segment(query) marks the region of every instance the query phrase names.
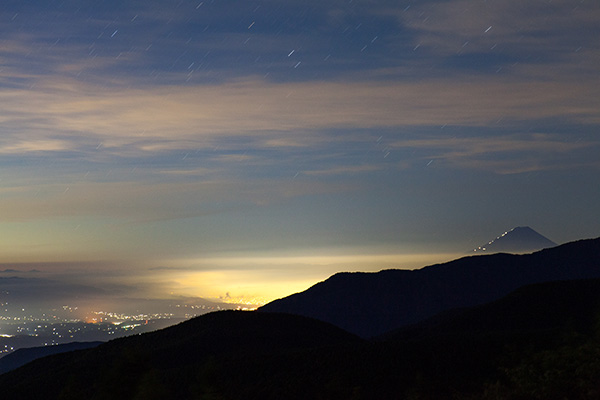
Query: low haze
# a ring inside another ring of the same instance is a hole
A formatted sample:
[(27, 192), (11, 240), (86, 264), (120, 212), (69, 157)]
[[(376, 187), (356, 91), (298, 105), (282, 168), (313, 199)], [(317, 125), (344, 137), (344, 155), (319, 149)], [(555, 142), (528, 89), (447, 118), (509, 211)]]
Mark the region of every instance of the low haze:
[[(384, 0), (278, 1), (22, 1), (3, 1), (0, 24), (0, 278), (19, 277), (47, 288), (53, 295), (85, 300), (199, 298), (255, 305), (302, 290), (338, 271), (375, 271), (388, 268), (414, 268), (455, 258), (516, 226), (529, 226), (558, 244), (600, 235), (600, 136), (600, 3), (592, 1), (388, 1)], [(44, 291), (31, 290), (30, 297), (43, 300)]]

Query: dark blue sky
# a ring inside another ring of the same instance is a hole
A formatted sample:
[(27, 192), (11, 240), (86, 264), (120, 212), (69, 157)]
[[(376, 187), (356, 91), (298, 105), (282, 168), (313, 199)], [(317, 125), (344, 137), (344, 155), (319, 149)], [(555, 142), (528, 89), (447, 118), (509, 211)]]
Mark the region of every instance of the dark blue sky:
[(226, 292), (238, 297), (267, 299), (301, 289), (339, 270), (374, 270), (393, 267), (418, 267), (459, 255), (515, 226), (529, 225), (558, 243), (599, 235), (600, 103), (600, 4), (588, 1), (358, 1), (182, 1), (8, 1), (0, 9), (0, 261), (4, 264), (35, 263), (43, 273), (76, 276), (92, 284), (100, 278), (131, 283), (132, 291), (217, 297)]

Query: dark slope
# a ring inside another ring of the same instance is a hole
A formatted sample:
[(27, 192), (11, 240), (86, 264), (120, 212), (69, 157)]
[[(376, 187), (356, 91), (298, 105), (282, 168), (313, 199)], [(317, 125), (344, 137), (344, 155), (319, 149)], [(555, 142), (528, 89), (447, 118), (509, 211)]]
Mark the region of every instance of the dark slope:
[(526, 255), (499, 254), (467, 257), (417, 270), (386, 270), (375, 273), (339, 273), (305, 291), (272, 302), (260, 308), (260, 312), (282, 312), (308, 316), (328, 322), (364, 337), (376, 336), (397, 328), (420, 321), (448, 309), (479, 305), (499, 298), (520, 287), (528, 284), (559, 280), (594, 278), (600, 277), (600, 238), (578, 241)]
[(401, 328), (378, 337), (377, 340), (397, 342), (404, 342), (408, 340), (422, 340), (429, 337), (447, 335), (476, 335), (482, 332), (498, 334), (524, 332), (551, 332), (557, 330), (569, 330), (588, 335), (595, 334), (600, 327), (597, 313), (600, 309), (600, 279), (586, 279), (548, 282), (524, 286), (495, 301), (470, 308), (454, 309), (446, 311), (416, 324)]
[[(361, 343), (360, 339), (336, 327), (316, 320), (292, 315), (262, 314), (251, 312), (222, 311), (208, 314), (163, 330), (114, 340), (93, 349), (61, 354), (40, 359), (0, 376), (2, 399), (42, 398), (46, 399), (71, 398), (99, 399), (166, 398), (182, 399), (195, 398), (227, 398), (229, 389), (252, 388), (256, 391), (264, 385), (264, 393), (254, 398), (283, 398), (291, 386), (300, 394), (295, 398), (302, 398), (302, 388), (309, 390), (319, 383), (320, 377), (310, 375), (315, 368), (311, 359), (311, 353), (327, 355), (332, 349)], [(295, 376), (293, 381), (277, 381), (278, 374), (284, 374), (291, 366), (287, 363), (305, 352), (306, 356), (300, 358), (296, 366), (305, 373)], [(256, 374), (262, 369), (265, 373)]]
[(557, 244), (529, 227), (518, 227), (506, 232), (485, 244), (472, 251), (478, 254), (483, 253), (490, 254), (502, 252), (507, 253), (527, 253), (557, 246)]
[(457, 310), (435, 317), (415, 326), (410, 326), (381, 338), (380, 349), (390, 355), (378, 361), (383, 369), (396, 372), (377, 384), (404, 394), (404, 398), (430, 399), (508, 400), (513, 399), (563, 400), (568, 399), (592, 400), (600, 398), (600, 333), (597, 319), (600, 314), (600, 280), (579, 280), (544, 283), (524, 287), (493, 303), (468, 309)]
[(19, 367), (39, 358), (51, 355), (78, 350), (92, 348), (104, 343), (99, 341), (93, 341), (91, 342), (78, 342), (68, 343), (50, 346), (46, 346), (26, 348), (19, 349), (1, 358), (0, 359), (0, 374), (4, 373)]
[(600, 313), (600, 279), (591, 279), (542, 283), (523, 287), (496, 301), (480, 306), (447, 312), (412, 326), (379, 337), (380, 345), (388, 354), (386, 368), (408, 377), (406, 385), (419, 394), (416, 398), (498, 399), (600, 399), (600, 327), (597, 320)]
[[(232, 311), (213, 313), (161, 331), (115, 340), (93, 349), (47, 357), (0, 376), (3, 400), (20, 399), (198, 399), (437, 399), (597, 399), (600, 379), (600, 334), (596, 319), (600, 312), (600, 280), (554, 282), (524, 287), (495, 302), (470, 309), (458, 310), (390, 334), (376, 341), (361, 340), (330, 325), (306, 318), (282, 314)], [(549, 371), (555, 379), (541, 381), (540, 376)]]

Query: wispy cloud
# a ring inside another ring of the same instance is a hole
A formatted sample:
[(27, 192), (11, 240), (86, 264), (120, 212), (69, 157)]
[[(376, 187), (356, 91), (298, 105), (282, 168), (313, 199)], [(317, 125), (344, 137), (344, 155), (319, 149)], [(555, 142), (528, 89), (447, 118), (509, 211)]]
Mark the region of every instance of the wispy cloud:
[[(598, 87), (594, 82), (516, 82), (502, 79), (486, 80), (465, 77), (464, 81), (440, 80), (414, 83), (392, 82), (355, 82), (345, 83), (325, 82), (276, 84), (258, 80), (192, 87), (163, 87), (128, 89), (107, 89), (70, 81), (49, 83), (30, 90), (11, 90), (0, 93), (1, 114), (8, 137), (29, 138), (30, 143), (56, 143), (59, 135), (62, 141), (83, 136), (102, 144), (104, 148), (116, 148), (143, 142), (142, 148), (155, 150), (162, 145), (185, 148), (191, 142), (200, 147), (210, 139), (230, 136), (267, 137), (265, 144), (277, 144), (284, 139), (277, 136), (282, 132), (348, 128), (370, 128), (443, 125), (483, 126), (494, 124), (499, 120), (519, 121), (560, 118), (576, 123), (592, 123), (598, 120), (599, 99), (597, 95)], [(310, 136), (305, 136), (306, 143), (293, 142), (294, 145), (311, 145)]]
[(422, 149), (421, 162), (434, 161), (443, 165), (467, 169), (484, 170), (504, 174), (549, 170), (558, 170), (568, 168), (576, 168), (584, 166), (597, 168), (598, 164), (597, 160), (591, 155), (600, 149), (600, 142), (591, 138), (566, 140), (559, 135), (543, 134), (514, 134), (498, 136), (490, 135), (483, 137), (437, 137), (400, 140), (389, 145), (396, 151), (402, 149)]
[(314, 170), (302, 171), (303, 174), (316, 176), (339, 175), (350, 175), (376, 171), (382, 168), (381, 166), (371, 165), (359, 165), (357, 166), (354, 165), (350, 166), (339, 166), (332, 168), (328, 169)]
[(257, 179), (250, 181), (243, 181), (232, 179), (218, 181), (182, 182), (160, 182), (156, 183), (131, 181), (111, 182), (73, 182), (69, 184), (50, 184), (45, 186), (37, 185), (33, 188), (23, 188), (16, 193), (12, 190), (13, 196), (2, 199), (3, 221), (17, 221), (63, 217), (104, 217), (115, 218), (122, 222), (136, 222), (195, 217), (219, 213), (236, 209), (273, 204), (289, 198), (318, 194), (344, 192), (352, 189), (351, 185), (341, 183), (307, 182), (295, 181), (290, 178), (286, 179)]
[[(597, 40), (591, 36), (579, 34), (590, 29), (596, 29), (600, 11), (598, 4), (593, 2), (574, 2), (566, 0), (547, 2), (529, 2), (525, 3), (515, 0), (488, 2), (473, 2), (466, 0), (448, 1), (430, 1), (393, 11), (402, 23), (417, 32), (416, 43), (436, 51), (450, 54), (476, 52), (488, 52), (499, 46), (498, 51), (531, 50), (534, 54), (551, 50), (550, 54), (556, 57), (558, 51), (568, 49), (572, 51), (586, 42), (597, 44)], [(579, 38), (578, 42), (572, 41)]]
[(15, 143), (6, 143), (4, 146), (0, 145), (0, 153), (9, 154), (20, 154), (32, 152), (62, 151), (71, 149), (70, 143), (66, 141), (56, 140), (33, 140), (31, 141), (23, 141)]

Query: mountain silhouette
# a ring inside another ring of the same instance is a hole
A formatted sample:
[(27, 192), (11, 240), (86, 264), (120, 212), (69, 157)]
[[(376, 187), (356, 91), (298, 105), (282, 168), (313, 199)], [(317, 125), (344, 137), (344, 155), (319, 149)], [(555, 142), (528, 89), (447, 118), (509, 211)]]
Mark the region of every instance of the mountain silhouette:
[[(599, 398), (600, 366), (600, 331), (597, 317), (600, 310), (600, 279), (549, 282), (525, 286), (498, 300), (476, 307), (452, 310), (378, 338), (388, 353), (403, 361), (386, 366), (397, 370), (399, 374), (413, 374), (417, 379), (406, 382), (403, 386), (414, 386), (408, 391), (413, 398), (432, 399), (442, 398), (491, 400), (504, 399), (541, 399), (548, 400), (581, 399), (591, 400)], [(402, 388), (395, 387), (400, 393)]]
[(361, 339), (329, 324), (301, 316), (251, 311), (222, 311), (204, 315), (159, 331), (117, 339), (93, 348), (45, 357), (0, 376), (3, 400), (22, 399), (182, 399), (350, 399), (439, 399), (443, 398), (466, 399), (597, 399), (600, 376), (600, 332), (596, 319), (600, 312), (600, 279), (553, 282), (525, 286), (496, 301), (476, 307), (454, 310), (372, 340)]
[[(286, 398), (285, 381), (277, 385), (278, 375), (285, 374), (296, 355), (305, 352), (309, 358), (299, 362), (303, 369), (302, 375), (310, 375), (314, 367), (310, 359), (313, 353), (327, 354), (330, 348), (350, 346), (362, 342), (359, 338), (332, 325), (316, 320), (294, 315), (232, 311), (221, 311), (207, 314), (155, 332), (116, 339), (91, 349), (64, 353), (42, 358), (0, 376), (1, 399), (76, 399), (134, 399), (180, 399), (211, 398), (214, 386), (226, 392), (231, 376), (238, 376), (243, 381), (235, 388), (251, 385), (265, 386), (263, 395), (254, 398)], [(246, 376), (260, 380), (246, 383)], [(300, 382), (294, 384), (298, 391)], [(261, 367), (265, 374), (261, 376)]]
[(475, 306), (495, 300), (524, 285), (549, 281), (594, 278), (600, 277), (600, 238), (577, 241), (525, 255), (498, 254), (469, 256), (449, 262), (430, 266), (415, 270), (385, 270), (375, 273), (338, 273), (302, 292), (271, 302), (260, 308), (258, 312), (281, 312), (307, 316), (331, 323), (365, 338), (376, 336), (403, 326), (416, 323), (443, 311), (455, 308)]
[(496, 238), (474, 249), (473, 252), (479, 254), (484, 253), (489, 254), (502, 252), (515, 254), (524, 253), (529, 253), (543, 249), (557, 246), (557, 244), (537, 232), (528, 226), (517, 227), (505, 232)]
[(547, 282), (524, 286), (497, 300), (479, 306), (449, 310), (415, 324), (382, 335), (379, 340), (403, 341), (409, 339), (440, 335), (466, 335), (477, 331), (496, 332), (539, 332), (562, 328), (593, 334), (598, 327), (592, 309), (600, 309), (600, 295), (597, 291), (600, 287), (600, 279), (584, 279)]
[(0, 359), (0, 374), (13, 370), (34, 360), (50, 355), (96, 347), (104, 342), (98, 341), (91, 341), (89, 342), (74, 342), (56, 345), (24, 348), (18, 349)]

